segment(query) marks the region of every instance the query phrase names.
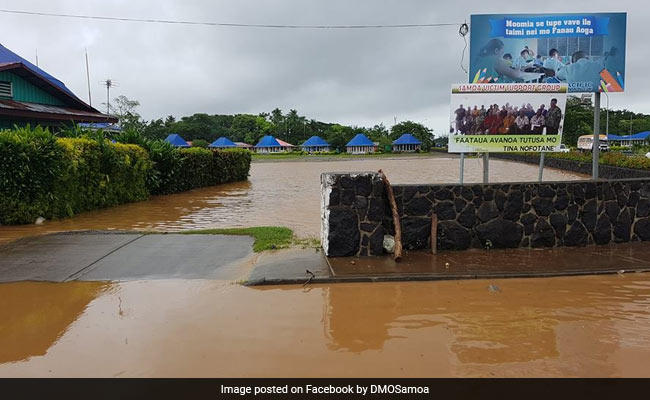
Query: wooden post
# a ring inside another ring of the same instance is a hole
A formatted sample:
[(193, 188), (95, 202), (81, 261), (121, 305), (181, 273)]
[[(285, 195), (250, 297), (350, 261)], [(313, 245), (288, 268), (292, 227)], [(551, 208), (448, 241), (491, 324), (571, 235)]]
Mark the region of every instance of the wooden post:
[(392, 211), (393, 220), (395, 228), (395, 235), (394, 258), (395, 262), (401, 262), (402, 256), (401, 226), (400, 219), (394, 195), (392, 188), (389, 181), (386, 176), (381, 169), (378, 172), (380, 175), (384, 184)]
[(438, 219), (437, 214), (433, 213), (431, 220), (431, 250), (432, 254), (437, 254), (437, 229)]

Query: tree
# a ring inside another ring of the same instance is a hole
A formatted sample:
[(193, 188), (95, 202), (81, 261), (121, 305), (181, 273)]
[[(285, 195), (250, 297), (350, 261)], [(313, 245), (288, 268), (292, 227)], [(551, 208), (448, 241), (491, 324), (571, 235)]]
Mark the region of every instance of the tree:
[(380, 139), (385, 138), (391, 139), (390, 138), (390, 131), (383, 124), (376, 125), (372, 128), (368, 129), (368, 134), (370, 138), (374, 141), (380, 141)]
[(127, 97), (123, 95), (119, 95), (109, 106), (112, 115), (118, 118), (120, 127), (125, 130), (135, 130), (139, 132), (144, 130), (146, 123), (142, 120), (140, 115), (136, 112), (136, 108), (141, 104), (136, 100), (131, 100)]
[(578, 137), (582, 135), (594, 133), (592, 128), (593, 120), (593, 107), (590, 105), (582, 103), (580, 98), (571, 95), (567, 100), (563, 129), (563, 137), (562, 141), (566, 144), (573, 146), (577, 144)]
[(263, 117), (249, 114), (238, 114), (233, 119), (231, 129), (233, 137), (231, 139), (235, 141), (244, 141), (253, 144), (257, 142), (263, 136), (269, 134), (273, 131), (273, 125)]
[(438, 147), (448, 147), (449, 137), (448, 135), (441, 135), (443, 136), (435, 137), (434, 142), (435, 146)]
[(165, 122), (161, 119), (156, 119), (158, 120), (153, 120), (146, 124), (143, 130), (143, 136), (148, 139), (152, 140), (156, 140), (163, 139), (168, 135), (168, 129), (165, 125)]
[(433, 147), (434, 141), (433, 143), (434, 136), (432, 130), (422, 124), (411, 121), (404, 121), (393, 126), (391, 129), (390, 139), (395, 140), (405, 133), (410, 133), (422, 142), (422, 146), (421, 147), (423, 151), (429, 151)]
[(351, 140), (354, 135), (354, 131), (352, 127), (335, 124), (328, 128), (328, 129), (325, 133), (326, 139), (332, 148), (341, 152), (343, 152), (346, 150), (345, 145)]
[(222, 136), (231, 137), (233, 132), (229, 129), (235, 116), (227, 115), (210, 115), (202, 113), (198, 113), (190, 116), (183, 117), (178, 121), (172, 124), (169, 129), (171, 133), (178, 133), (187, 140), (202, 139), (211, 142)]

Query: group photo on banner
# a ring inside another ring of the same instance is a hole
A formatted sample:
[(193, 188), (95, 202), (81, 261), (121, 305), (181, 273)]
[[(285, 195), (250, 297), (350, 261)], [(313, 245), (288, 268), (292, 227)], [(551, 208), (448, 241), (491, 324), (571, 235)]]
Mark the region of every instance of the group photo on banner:
[(625, 40), (627, 13), (599, 13), (595, 14), (499, 15), (471, 15), (471, 45), (469, 83), (566, 83), (570, 92), (623, 92), (625, 84)]
[(567, 84), (496, 84), (478, 85), (458, 84), (452, 86), (451, 100), (449, 152), (506, 152), (539, 151), (545, 152), (556, 151), (561, 142), (567, 95)]

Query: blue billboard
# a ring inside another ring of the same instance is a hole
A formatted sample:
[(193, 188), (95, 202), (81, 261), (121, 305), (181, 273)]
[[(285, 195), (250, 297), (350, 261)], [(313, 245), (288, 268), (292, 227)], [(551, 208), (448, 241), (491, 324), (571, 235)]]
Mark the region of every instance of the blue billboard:
[(470, 65), (469, 83), (567, 83), (569, 92), (623, 92), (625, 85), (626, 13), (583, 13), (579, 14), (517, 14), (511, 15), (495, 14), (471, 15)]

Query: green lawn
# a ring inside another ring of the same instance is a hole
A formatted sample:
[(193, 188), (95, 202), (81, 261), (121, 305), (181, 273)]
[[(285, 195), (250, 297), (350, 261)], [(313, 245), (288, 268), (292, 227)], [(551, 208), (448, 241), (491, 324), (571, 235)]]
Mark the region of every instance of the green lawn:
[(335, 154), (312, 154), (286, 153), (264, 154), (256, 154), (256, 153), (252, 155), (252, 160), (277, 160), (296, 159), (315, 160), (338, 159), (353, 159), (376, 158), (385, 158), (389, 157), (393, 158), (400, 157), (430, 157), (431, 153), (377, 153), (358, 155), (354, 155), (345, 153)]
[(244, 235), (254, 237), (253, 252), (259, 252), (269, 250), (286, 248), (292, 245), (298, 245), (304, 247), (320, 247), (320, 242), (316, 239), (299, 239), (295, 237), (291, 229), (284, 227), (252, 227), (248, 228), (205, 229), (201, 230), (184, 231), (177, 232), (181, 234), (214, 234), (237, 235)]

